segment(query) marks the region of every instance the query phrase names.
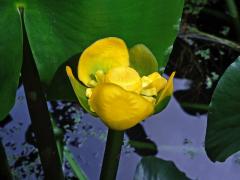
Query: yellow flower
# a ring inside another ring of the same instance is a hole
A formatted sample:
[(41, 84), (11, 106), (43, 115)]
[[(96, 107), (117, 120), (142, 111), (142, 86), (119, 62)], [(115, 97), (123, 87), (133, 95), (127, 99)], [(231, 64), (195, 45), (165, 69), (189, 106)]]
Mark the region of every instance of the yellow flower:
[(66, 71), (79, 102), (86, 111), (94, 115), (99, 116), (104, 123), (110, 128), (116, 130), (124, 130), (134, 126), (148, 117), (163, 110), (167, 104), (173, 92), (173, 78), (175, 73), (174, 71), (168, 80), (167, 80), (158, 73), (158, 65), (154, 56), (148, 48), (141, 44), (137, 44), (129, 50), (128, 49), (124, 41), (115, 37), (110, 37), (108, 38), (100, 39), (85, 49), (80, 58), (77, 71), (80, 82), (75, 78), (70, 67), (66, 66)]

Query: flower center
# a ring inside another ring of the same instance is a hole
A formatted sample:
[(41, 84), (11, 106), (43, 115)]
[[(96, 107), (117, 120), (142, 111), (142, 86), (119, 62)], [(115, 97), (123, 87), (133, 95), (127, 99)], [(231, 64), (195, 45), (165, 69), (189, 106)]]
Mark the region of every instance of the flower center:
[(87, 83), (90, 88), (87, 88), (86, 92), (86, 96), (89, 98), (91, 97), (94, 86), (95, 87), (102, 82), (115, 84), (119, 86), (128, 91), (134, 92), (141, 95), (141, 96), (149, 101), (153, 104), (155, 104), (157, 96), (161, 90), (163, 90), (166, 85), (167, 81), (166, 79), (162, 77), (159, 73), (155, 72), (147, 76), (140, 77), (138, 73), (132, 68), (128, 67), (117, 67), (111, 69), (105, 74), (103, 70), (99, 70), (93, 75), (91, 80)]
[(86, 95), (89, 99), (91, 97), (93, 88), (95, 87), (100, 83), (104, 82), (104, 79), (105, 75), (103, 71), (104, 70), (98, 70), (93, 77), (87, 84), (89, 88), (86, 89)]

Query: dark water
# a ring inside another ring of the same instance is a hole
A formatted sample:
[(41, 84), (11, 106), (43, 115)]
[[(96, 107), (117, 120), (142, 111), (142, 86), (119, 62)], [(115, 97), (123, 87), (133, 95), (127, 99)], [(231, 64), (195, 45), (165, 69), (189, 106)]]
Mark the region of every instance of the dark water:
[[(157, 157), (167, 160), (173, 161), (180, 170), (185, 172), (189, 178), (203, 180), (238, 180), (240, 177), (240, 154), (236, 154), (232, 156), (224, 163), (212, 163), (207, 157), (204, 148), (204, 139), (207, 120), (206, 115), (200, 115), (194, 116), (185, 113), (175, 98), (172, 98), (167, 109), (143, 122), (142, 124), (149, 139), (157, 145), (158, 149)], [(65, 130), (65, 142), (82, 168), (86, 173), (90, 180), (95, 180), (99, 178), (104, 149), (106, 138), (106, 127), (96, 118), (82, 112), (79, 107), (70, 103), (61, 103), (59, 102), (57, 106), (58, 111), (63, 111), (65, 114), (56, 116)], [(2, 137), (13, 172), (19, 179), (43, 179), (42, 172), (37, 151), (29, 137), (32, 133), (29, 130), (30, 121), (27, 110), (25, 99), (22, 86), (18, 91), (16, 103), (11, 113), (12, 120), (0, 129), (0, 137)], [(136, 166), (141, 158), (127, 143), (129, 138), (125, 135), (125, 140), (121, 158), (119, 170), (117, 179), (122, 180), (129, 180), (133, 179)], [(175, 79), (175, 90), (179, 90), (188, 89), (189, 80)], [(73, 179), (73, 175), (65, 162), (64, 169), (69, 180)]]

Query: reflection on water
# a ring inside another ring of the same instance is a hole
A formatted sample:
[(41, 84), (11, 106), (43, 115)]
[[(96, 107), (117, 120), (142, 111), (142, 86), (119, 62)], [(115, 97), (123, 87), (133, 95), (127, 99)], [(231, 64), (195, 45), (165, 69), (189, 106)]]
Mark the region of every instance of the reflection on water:
[[(125, 137), (124, 147), (122, 153), (118, 175), (117, 179), (132, 180), (136, 166), (141, 157), (140, 155), (155, 154), (162, 159), (174, 161), (176, 165), (180, 170), (185, 172), (189, 178), (203, 180), (238, 180), (240, 176), (240, 155), (236, 154), (231, 157), (224, 163), (212, 163), (207, 157), (204, 148), (204, 139), (207, 120), (206, 115), (193, 116), (185, 113), (173, 97), (167, 109), (160, 113), (151, 117), (142, 123), (144, 129), (140, 126), (136, 129), (140, 129), (139, 134), (135, 131), (129, 131)], [(90, 180), (98, 179), (100, 173), (102, 157), (104, 152), (104, 144), (106, 141), (106, 127), (96, 118), (82, 112), (75, 104), (69, 103), (51, 103), (50, 110), (54, 109), (53, 116), (60, 122), (59, 125), (65, 130), (65, 141), (70, 150), (73, 152), (74, 156), (88, 176)], [(32, 136), (31, 128), (29, 128), (30, 122), (22, 87), (18, 92), (17, 100), (15, 106), (11, 112), (12, 121), (8, 116), (9, 123), (3, 124), (0, 131), (0, 135), (6, 148), (11, 167), (16, 175), (22, 179), (42, 179), (42, 172), (37, 153)], [(140, 140), (144, 139), (144, 142), (152, 143), (153, 147), (157, 146), (157, 150), (147, 151), (143, 151), (135, 149), (128, 144), (129, 136), (131, 140)], [(187, 89), (189, 83), (187, 80), (175, 79), (175, 90), (180, 90)], [(74, 176), (70, 170), (66, 162), (64, 166), (68, 179), (74, 179)]]

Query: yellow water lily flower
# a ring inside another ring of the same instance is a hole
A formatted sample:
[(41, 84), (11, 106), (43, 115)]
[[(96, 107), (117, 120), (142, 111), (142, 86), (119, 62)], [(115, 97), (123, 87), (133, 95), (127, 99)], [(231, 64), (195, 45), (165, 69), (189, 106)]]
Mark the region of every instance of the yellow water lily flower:
[(77, 71), (79, 81), (73, 76), (72, 69), (67, 65), (66, 70), (74, 91), (82, 107), (88, 112), (100, 118), (109, 128), (116, 130), (124, 130), (134, 126), (148, 117), (153, 114), (162, 111), (166, 106), (173, 92), (173, 78), (176, 72), (173, 72), (168, 80), (161, 76), (158, 72), (158, 64), (156, 59), (149, 49), (143, 44), (134, 45), (129, 51), (124, 41), (115, 37), (109, 37), (97, 41), (84, 50), (79, 60)]

